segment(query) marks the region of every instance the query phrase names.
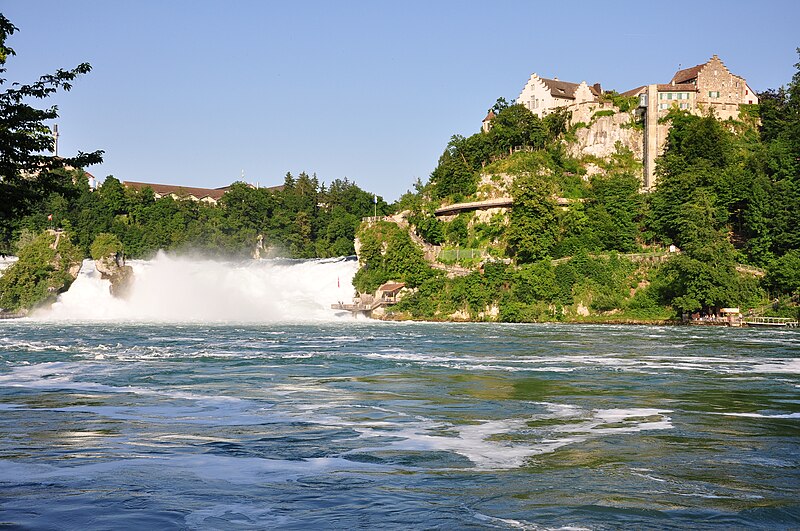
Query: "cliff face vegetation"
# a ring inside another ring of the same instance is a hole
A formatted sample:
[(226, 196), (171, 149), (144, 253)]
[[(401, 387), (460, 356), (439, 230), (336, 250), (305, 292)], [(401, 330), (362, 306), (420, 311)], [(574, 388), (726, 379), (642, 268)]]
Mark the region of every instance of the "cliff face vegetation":
[[(397, 318), (502, 320), (507, 321), (562, 320), (651, 321), (679, 318), (682, 314), (715, 313), (721, 308), (736, 306), (765, 315), (797, 316), (800, 293), (800, 213), (800, 72), (787, 87), (762, 94), (760, 107), (744, 107), (740, 120), (718, 120), (711, 114), (701, 116), (674, 109), (668, 116), (671, 127), (663, 155), (658, 160), (656, 189), (648, 194), (640, 192), (642, 169), (637, 153), (624, 141), (638, 125), (620, 117), (623, 109), (602, 113), (603, 127), (595, 131), (592, 124), (573, 124), (570, 116), (555, 112), (543, 121), (519, 105), (497, 105), (492, 130), (467, 137), (453, 136), (426, 184), (420, 182), (396, 204), (410, 226), (410, 237), (424, 240), (430, 268), (390, 312)], [(457, 205), (507, 195), (512, 206), (484, 211)], [(592, 152), (587, 136), (601, 131), (615, 141), (614, 150)], [(382, 266), (381, 280), (407, 280), (398, 273)], [(385, 242), (376, 231), (373, 249)]]
[(4, 312), (26, 314), (31, 310), (54, 302), (58, 294), (67, 290), (77, 276), (83, 256), (79, 249), (72, 243), (66, 234), (50, 231), (40, 235), (23, 246), (19, 253), (19, 260), (9, 267), (0, 278), (0, 310)]

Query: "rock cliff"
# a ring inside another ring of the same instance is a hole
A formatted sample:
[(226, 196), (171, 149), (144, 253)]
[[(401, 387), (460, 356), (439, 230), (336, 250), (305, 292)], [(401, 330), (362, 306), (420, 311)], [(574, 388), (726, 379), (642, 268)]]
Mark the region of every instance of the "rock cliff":
[(133, 279), (133, 270), (131, 266), (125, 265), (123, 260), (117, 255), (109, 255), (95, 261), (95, 266), (98, 272), (100, 272), (102, 278), (110, 280), (110, 292), (114, 297), (125, 298), (129, 293)]
[(590, 155), (600, 158), (606, 158), (617, 152), (617, 142), (632, 151), (637, 160), (643, 160), (643, 130), (633, 125), (630, 113), (617, 112), (612, 115), (596, 116), (584, 127), (580, 127), (575, 131), (576, 141), (568, 145), (569, 155), (576, 157)]

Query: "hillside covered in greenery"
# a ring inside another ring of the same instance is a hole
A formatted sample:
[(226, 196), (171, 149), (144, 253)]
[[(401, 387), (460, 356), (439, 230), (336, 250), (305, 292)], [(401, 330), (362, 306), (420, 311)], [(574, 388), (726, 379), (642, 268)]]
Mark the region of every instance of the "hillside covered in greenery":
[[(392, 310), (396, 318), (534, 320), (661, 320), (698, 312), (716, 313), (721, 307), (737, 306), (758, 312), (796, 316), (800, 280), (800, 71), (787, 87), (762, 93), (760, 106), (743, 106), (740, 120), (718, 121), (713, 114), (699, 116), (675, 109), (665, 118), (672, 123), (664, 155), (658, 160), (656, 189), (650, 193), (640, 193), (641, 164), (622, 146), (608, 159), (568, 156), (572, 127), (568, 113), (553, 113), (542, 120), (522, 106), (498, 101), (490, 131), (451, 139), (428, 181), (402, 197), (397, 205), (410, 225), (410, 234), (375, 223), (362, 226), (358, 236), (367, 243), (361, 256), (364, 266), (354, 281), (360, 292), (371, 292), (384, 280), (404, 281), (412, 291)], [(512, 196), (514, 206), (508, 211), (468, 211), (448, 216), (433, 215), (440, 206), (501, 196)], [(412, 235), (423, 239), (439, 253), (433, 267), (418, 253), (407, 252)], [(464, 266), (469, 271), (445, 274), (447, 264)]]

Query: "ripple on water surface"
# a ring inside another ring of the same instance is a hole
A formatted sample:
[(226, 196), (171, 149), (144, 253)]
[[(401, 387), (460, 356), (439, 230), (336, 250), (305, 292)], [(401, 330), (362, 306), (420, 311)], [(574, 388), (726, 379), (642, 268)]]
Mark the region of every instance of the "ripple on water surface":
[(5, 522), (28, 527), (84, 527), (100, 521), (117, 528), (147, 521), (160, 528), (377, 527), (599, 528), (608, 527), (790, 527), (799, 523), (800, 334), (655, 327), (548, 326), (363, 323), (301, 325), (87, 324), (4, 322), (0, 345), (0, 481), (7, 496), (0, 500)]

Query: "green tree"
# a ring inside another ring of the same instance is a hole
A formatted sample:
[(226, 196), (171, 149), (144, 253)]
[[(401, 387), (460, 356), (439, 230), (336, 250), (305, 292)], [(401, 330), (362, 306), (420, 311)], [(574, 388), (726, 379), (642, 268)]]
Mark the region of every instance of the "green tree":
[(557, 218), (557, 205), (554, 199), (555, 191), (552, 183), (537, 175), (517, 176), (512, 191), (514, 202), (514, 207), (511, 211), (510, 225), (507, 233), (510, 250), (519, 263), (529, 263), (549, 258), (555, 243), (558, 229)]
[[(0, 93), (0, 252), (9, 252), (14, 222), (29, 213), (34, 204), (51, 193), (62, 189), (64, 173), (60, 174), (55, 170), (70, 167), (83, 167), (101, 162), (103, 152), (82, 153), (70, 158), (56, 157), (45, 153), (54, 149), (54, 140), (49, 127), (44, 122), (58, 118), (57, 108), (38, 109), (25, 102), (31, 99), (45, 99), (60, 90), (68, 91), (77, 77), (89, 72), (91, 68), (88, 63), (83, 63), (70, 70), (59, 69), (55, 73), (42, 76), (37, 81), (27, 84), (13, 83)], [(0, 76), (8, 70), (5, 66), (8, 59), (17, 53), (6, 44), (7, 39), (19, 29), (0, 13)], [(0, 86), (6, 83), (6, 77), (0, 78)]]
[(97, 260), (122, 253), (123, 249), (122, 243), (116, 235), (108, 233), (99, 233), (95, 239), (91, 247), (91, 255), (92, 259)]
[(766, 285), (774, 292), (790, 295), (800, 293), (800, 249), (793, 249), (774, 261), (767, 269), (767, 274), (765, 280)]

